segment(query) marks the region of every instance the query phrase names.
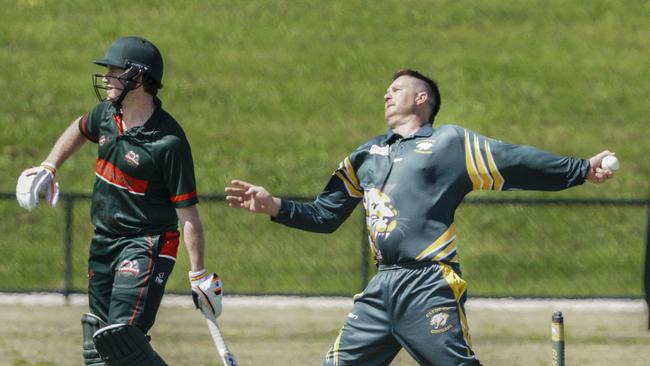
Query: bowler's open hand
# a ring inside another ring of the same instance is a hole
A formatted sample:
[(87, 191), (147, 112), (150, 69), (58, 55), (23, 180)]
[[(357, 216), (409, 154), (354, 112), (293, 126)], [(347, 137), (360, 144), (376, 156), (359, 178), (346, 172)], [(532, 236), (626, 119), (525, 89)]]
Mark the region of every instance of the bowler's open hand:
[(279, 198), (273, 197), (263, 186), (256, 186), (240, 180), (231, 180), (231, 186), (225, 188), (225, 192), (227, 193), (226, 200), (229, 206), (235, 208), (241, 208), (256, 213), (266, 213), (273, 217), (277, 216), (279, 211), (281, 202)]

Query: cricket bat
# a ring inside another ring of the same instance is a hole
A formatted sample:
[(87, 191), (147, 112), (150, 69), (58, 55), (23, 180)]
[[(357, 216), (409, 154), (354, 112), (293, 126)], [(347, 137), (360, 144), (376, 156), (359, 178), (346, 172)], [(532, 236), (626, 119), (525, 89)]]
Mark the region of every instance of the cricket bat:
[(206, 316), (206, 321), (212, 338), (216, 348), (223, 362), (224, 366), (238, 366), (234, 356), (230, 351), (227, 346), (217, 323), (215, 319), (211, 319)]

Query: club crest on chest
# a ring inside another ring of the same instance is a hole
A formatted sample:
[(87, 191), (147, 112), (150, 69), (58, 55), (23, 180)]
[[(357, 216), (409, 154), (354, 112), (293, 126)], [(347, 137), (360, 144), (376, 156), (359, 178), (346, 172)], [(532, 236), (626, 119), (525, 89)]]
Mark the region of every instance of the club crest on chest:
[(416, 148), (413, 150), (417, 153), (424, 154), (431, 154), (433, 146), (434, 146), (435, 140), (427, 139), (422, 141), (421, 141), (416, 144)]
[(128, 163), (133, 166), (136, 167), (139, 165), (139, 155), (135, 153), (135, 152), (131, 150), (124, 156), (127, 162)]

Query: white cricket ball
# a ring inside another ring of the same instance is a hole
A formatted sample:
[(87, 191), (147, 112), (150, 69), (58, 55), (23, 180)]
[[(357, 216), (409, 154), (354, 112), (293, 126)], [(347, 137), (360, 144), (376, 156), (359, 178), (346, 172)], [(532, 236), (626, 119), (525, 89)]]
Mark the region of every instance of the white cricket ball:
[(601, 168), (607, 170), (611, 171), (615, 171), (619, 169), (620, 165), (619, 160), (614, 156), (611, 155), (604, 157), (602, 161), (601, 162)]

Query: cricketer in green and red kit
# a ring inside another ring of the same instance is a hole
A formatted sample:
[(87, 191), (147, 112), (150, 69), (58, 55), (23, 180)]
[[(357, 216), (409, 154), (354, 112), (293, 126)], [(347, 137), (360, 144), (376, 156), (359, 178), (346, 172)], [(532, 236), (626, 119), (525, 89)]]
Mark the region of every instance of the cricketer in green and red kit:
[(362, 293), (355, 296), (353, 308), (332, 347), (325, 356), (322, 365), (388, 365), (403, 346), (420, 365), (480, 365), (473, 352), (465, 314), (466, 284), (461, 276), (454, 216), (457, 208), (468, 193), (477, 190), (561, 190), (584, 183), (590, 164), (588, 160), (557, 156), (532, 147), (509, 144), (482, 136), (459, 126), (445, 125), (436, 128), (424, 123), (414, 135), (403, 137), (390, 131), (363, 144), (341, 162), (323, 191), (312, 204), (282, 200), (280, 211), (274, 221), (293, 227), (314, 232), (332, 232), (348, 217), (359, 202), (363, 201), (370, 244), (379, 269)]
[(111, 102), (102, 102), (79, 120), (79, 129), (88, 140), (97, 143), (98, 155), (95, 168), (96, 179), (92, 197), (92, 222), (96, 230), (90, 247), (89, 268), (89, 299), (91, 312), (106, 320), (110, 324), (120, 323), (138, 326), (145, 334), (153, 324), (163, 294), (167, 279), (174, 267), (179, 240), (178, 219), (175, 209), (192, 206), (198, 202), (192, 156), (189, 144), (182, 129), (175, 119), (164, 110), (159, 99), (154, 97), (155, 111), (144, 125), (123, 130), (120, 116)]

